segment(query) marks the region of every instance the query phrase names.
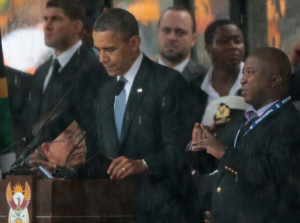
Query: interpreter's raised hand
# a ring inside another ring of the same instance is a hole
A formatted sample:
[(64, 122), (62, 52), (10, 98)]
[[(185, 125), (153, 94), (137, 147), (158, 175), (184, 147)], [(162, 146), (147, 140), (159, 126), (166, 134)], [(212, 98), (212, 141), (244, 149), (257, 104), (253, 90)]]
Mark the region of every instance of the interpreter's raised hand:
[(197, 141), (201, 138), (201, 134), (202, 130), (200, 129), (200, 125), (197, 121), (194, 125), (194, 127), (192, 133), (192, 139), (193, 141)]
[(202, 149), (206, 149), (206, 152), (211, 155), (218, 159), (221, 159), (223, 156), (227, 147), (220, 141), (214, 137), (212, 133), (208, 130), (209, 129), (202, 124), (201, 123), (200, 127), (202, 134), (203, 137), (199, 140), (193, 143), (193, 151), (201, 150)]
[(141, 174), (147, 171), (147, 167), (143, 164), (142, 160), (138, 160), (130, 159), (124, 156), (122, 156), (113, 160), (108, 169), (106, 173), (110, 175), (110, 179), (115, 180), (120, 180), (125, 178), (131, 175), (136, 175)]

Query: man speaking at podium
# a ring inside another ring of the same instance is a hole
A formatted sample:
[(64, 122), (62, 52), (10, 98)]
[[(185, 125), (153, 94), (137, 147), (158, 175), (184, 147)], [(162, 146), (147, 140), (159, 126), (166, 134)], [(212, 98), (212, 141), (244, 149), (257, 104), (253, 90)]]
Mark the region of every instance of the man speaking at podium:
[[(141, 185), (141, 189), (135, 200), (137, 218), (137, 222), (187, 222), (187, 216), (193, 218), (192, 214), (187, 212), (192, 210), (193, 201), (191, 200), (185, 203), (190, 187), (184, 184), (184, 172), (189, 170), (185, 167), (183, 156), (183, 140), (181, 124), (181, 117), (180, 96), (186, 89), (185, 80), (175, 71), (157, 64), (142, 54), (139, 48), (141, 41), (138, 24), (134, 16), (125, 10), (116, 8), (108, 10), (99, 16), (94, 26), (93, 39), (100, 56), (100, 61), (106, 69), (111, 79), (102, 85), (98, 91), (97, 106), (97, 113), (99, 117), (97, 123), (98, 143), (98, 149), (102, 150), (103, 154), (114, 159), (107, 172), (112, 180), (120, 180), (133, 175)], [(121, 86), (117, 93), (116, 86)]]

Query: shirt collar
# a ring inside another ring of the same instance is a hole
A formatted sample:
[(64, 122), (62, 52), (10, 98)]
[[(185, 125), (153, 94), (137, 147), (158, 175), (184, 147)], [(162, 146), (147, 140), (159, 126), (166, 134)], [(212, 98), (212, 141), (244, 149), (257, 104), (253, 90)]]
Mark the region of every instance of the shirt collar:
[[(177, 65), (173, 67), (170, 67), (173, 69), (181, 73), (182, 73), (184, 69), (188, 63), (190, 59), (189, 57), (187, 58), (183, 61)], [(158, 59), (158, 63), (162, 65), (166, 66), (163, 61), (162, 61), (160, 57)]]
[[(201, 89), (206, 92), (209, 96), (216, 98), (218, 98), (220, 97), (218, 93), (213, 87), (212, 84), (213, 67), (211, 67), (206, 74), (204, 79), (201, 85)], [(240, 81), (243, 75), (242, 73), (242, 69), (244, 65), (244, 62), (241, 62), (240, 65), (240, 70), (238, 76), (229, 93), (230, 96), (235, 95), (241, 87)]]
[(60, 69), (64, 68), (65, 66), (69, 61), (76, 51), (81, 47), (82, 43), (82, 41), (80, 40), (70, 48), (58, 56), (55, 55), (53, 51), (53, 59), (57, 58), (57, 59), (59, 62), (61, 68)]
[(272, 105), (279, 101), (280, 100), (275, 100), (277, 101), (274, 101), (268, 104), (261, 108), (256, 111), (253, 106), (250, 106), (245, 112), (245, 117), (248, 118), (247, 116), (248, 116), (247, 114), (251, 112), (253, 112), (257, 114), (257, 116), (261, 117)]
[[(129, 69), (123, 76), (127, 81), (131, 83), (133, 82), (135, 77), (142, 62), (143, 56), (144, 55), (140, 52), (139, 56), (137, 58)], [(121, 79), (120, 78), (120, 76), (117, 76), (117, 80)]]

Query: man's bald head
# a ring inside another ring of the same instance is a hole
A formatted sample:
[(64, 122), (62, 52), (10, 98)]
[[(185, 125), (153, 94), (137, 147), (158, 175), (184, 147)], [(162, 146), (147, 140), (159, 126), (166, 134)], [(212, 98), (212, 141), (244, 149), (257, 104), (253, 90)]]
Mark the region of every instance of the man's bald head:
[(256, 109), (262, 108), (264, 106), (274, 101), (282, 98), (287, 95), (288, 91), (291, 74), (291, 65), (289, 60), (285, 53), (278, 49), (269, 47), (265, 47), (259, 49), (255, 51), (247, 57), (243, 70), (243, 77), (240, 82), (241, 82), (241, 93), (247, 103), (251, 104)]
[(249, 57), (256, 57), (260, 59), (265, 65), (264, 66), (266, 74), (272, 75), (277, 74), (281, 76), (282, 78), (282, 83), (285, 87), (289, 87), (285, 85), (289, 85), (291, 74), (291, 65), (290, 61), (288, 57), (284, 52), (279, 49), (271, 47), (265, 47), (257, 50), (250, 54)]

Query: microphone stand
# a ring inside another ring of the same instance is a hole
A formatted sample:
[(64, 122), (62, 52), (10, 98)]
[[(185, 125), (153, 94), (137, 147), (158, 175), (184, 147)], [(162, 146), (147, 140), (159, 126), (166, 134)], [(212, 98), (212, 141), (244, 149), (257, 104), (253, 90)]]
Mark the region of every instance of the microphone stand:
[[(18, 172), (17, 169), (24, 169), (25, 159), (40, 145), (43, 141), (42, 136), (41, 138), (42, 132), (45, 128), (46, 128), (54, 114), (65, 99), (73, 89), (78, 83), (80, 79), (81, 75), (80, 75), (73, 81), (75, 81), (68, 89), (60, 99), (59, 101), (52, 110), (42, 127), (38, 130), (38, 132), (31, 143), (30, 144), (26, 146), (25, 150), (13, 164), (12, 163), (11, 170), (10, 169), (9, 173), (14, 173)], [(14, 143), (6, 149), (11, 148)], [(19, 141), (15, 142), (15, 143), (19, 143)]]

